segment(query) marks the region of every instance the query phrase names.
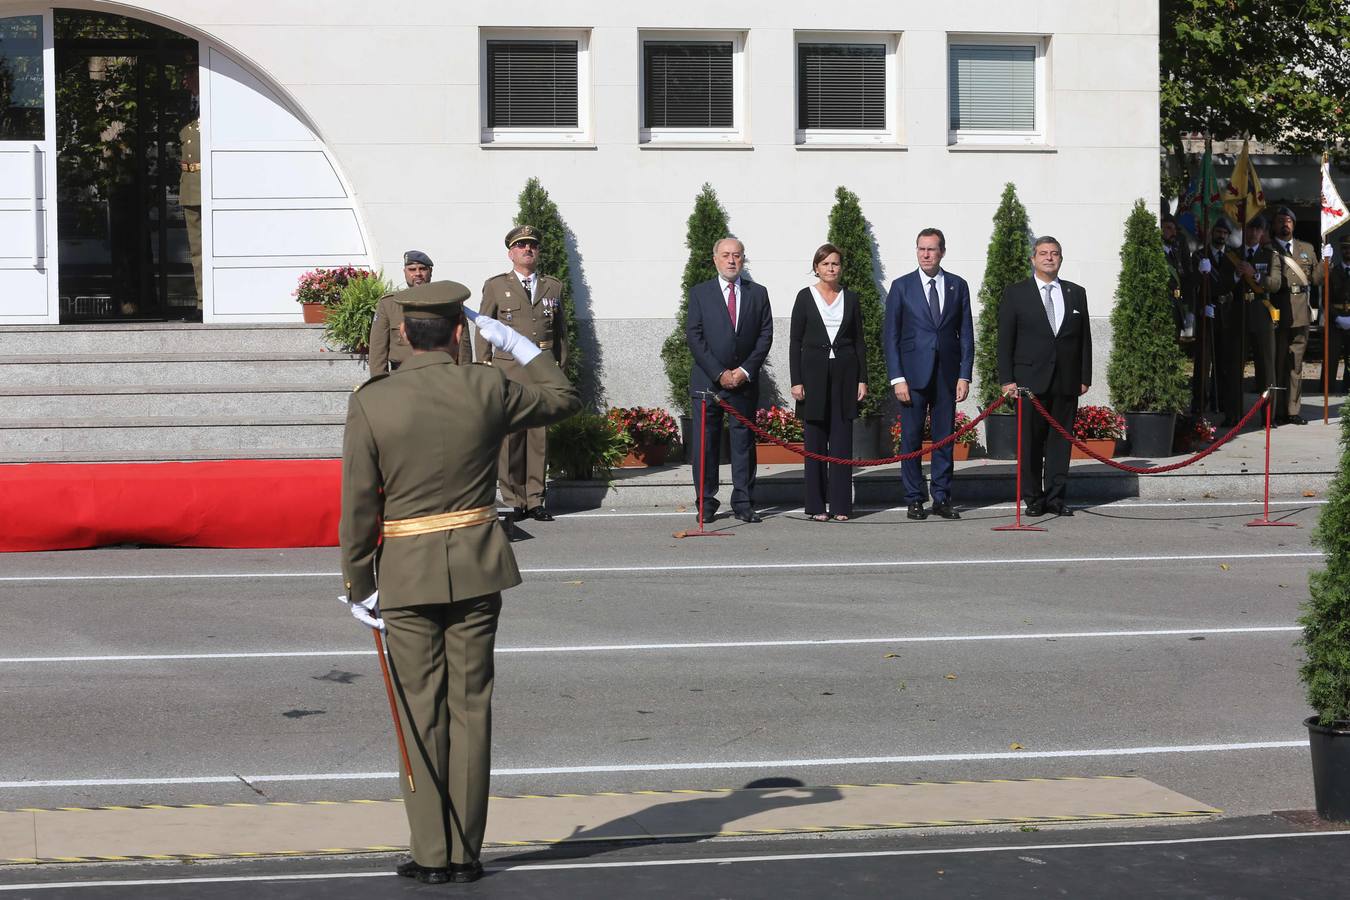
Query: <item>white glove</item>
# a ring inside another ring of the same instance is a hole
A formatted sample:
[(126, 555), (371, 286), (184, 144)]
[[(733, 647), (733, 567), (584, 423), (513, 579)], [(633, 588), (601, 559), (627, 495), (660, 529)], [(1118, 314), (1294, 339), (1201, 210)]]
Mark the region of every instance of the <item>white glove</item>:
[(523, 335), (498, 320), (475, 312), (466, 307), (465, 314), (471, 316), (478, 333), (495, 349), (510, 354), (523, 365), (527, 365), (542, 352), (539, 347)]
[(1211, 304), (1204, 307), (1204, 313), (1205, 317), (1211, 319), (1215, 318), (1215, 306)]
[(1337, 328), (1343, 330), (1350, 330), (1350, 316), (1334, 316), (1334, 322)]
[(1207, 258), (1202, 258), (1199, 262), (1198, 269), (1201, 274), (1209, 274), (1212, 269), (1211, 261)]
[(1325, 243), (1322, 249), (1322, 256), (1324, 260), (1329, 260), (1333, 258), (1333, 249), (1331, 244)]
[(369, 627), (384, 633), (386, 628), (382, 618), (379, 614), (378, 599), (378, 589), (364, 601), (358, 602), (349, 601), (348, 597), (344, 595), (338, 598), (344, 605), (348, 606), (349, 610), (354, 618)]

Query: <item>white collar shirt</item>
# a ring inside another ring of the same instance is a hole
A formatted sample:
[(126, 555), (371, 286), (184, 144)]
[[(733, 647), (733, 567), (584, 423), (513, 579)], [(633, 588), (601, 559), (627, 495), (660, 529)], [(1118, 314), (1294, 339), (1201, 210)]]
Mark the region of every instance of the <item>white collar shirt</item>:
[(929, 282), (934, 280), (934, 286), (938, 297), (939, 315), (945, 313), (945, 272), (940, 268), (935, 276), (929, 276), (920, 269), (915, 269), (920, 281), (922, 294), (926, 304)]
[(514, 270), (513, 274), (526, 291), (532, 304), (537, 304), (539, 299), (538, 294), (538, 285), (539, 277), (537, 272), (526, 275)]
[(728, 306), (729, 296), (729, 286), (734, 284), (736, 289), (735, 293), (736, 311), (735, 322), (736, 330), (739, 331), (742, 319), (743, 301), (743, 286), (742, 279), (738, 276), (733, 282), (729, 282), (719, 274), (718, 279), (720, 286), (723, 304)]
[(1044, 306), (1047, 288), (1050, 288), (1050, 295), (1053, 306), (1053, 314), (1049, 317), (1053, 333), (1057, 335), (1062, 326), (1066, 310), (1063, 290), (1060, 280), (1056, 278), (1050, 282), (1044, 282), (1037, 276), (1034, 280), (1040, 295), (1042, 307)]

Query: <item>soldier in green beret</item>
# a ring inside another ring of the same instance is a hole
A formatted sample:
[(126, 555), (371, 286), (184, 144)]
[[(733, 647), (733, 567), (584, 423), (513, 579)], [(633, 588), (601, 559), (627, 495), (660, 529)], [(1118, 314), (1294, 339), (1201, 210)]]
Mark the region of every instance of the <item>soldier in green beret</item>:
[[(505, 242), (513, 270), (491, 277), (483, 285), (481, 315), (495, 319), (523, 334), (539, 348), (554, 358), (560, 368), (565, 367), (567, 358), (566, 319), (562, 304), (562, 283), (552, 276), (537, 274), (541, 236), (537, 228), (522, 224), (508, 232)], [(513, 507), (517, 519), (530, 518), (540, 521), (553, 521), (544, 506), (546, 479), (546, 429), (535, 428), (510, 435), (502, 445), (499, 466), (500, 487), (504, 502)], [(500, 368), (509, 380), (517, 380), (521, 373), (519, 363), (510, 353), (492, 349), (480, 334), (475, 343), (475, 355), (478, 360)]]
[(581, 400), (550, 354), (499, 321), (480, 315), (474, 320), (481, 340), (516, 361), (516, 379), (490, 366), (457, 366), (454, 354), (465, 327), (462, 305), (470, 290), (456, 282), (442, 281), (415, 286), (398, 296), (405, 317), (400, 329), (412, 353), (397, 372), (374, 376), (350, 397), (343, 447), (342, 505), (339, 533), (343, 572), (352, 615), (386, 633), (416, 791), (402, 778), (413, 858), (397, 867), (398, 874), (427, 883), (470, 882), (482, 875), (479, 857), (485, 831), (490, 767), (493, 652), (502, 591), (522, 581), (511, 547), (496, 516), (495, 489), (498, 450), (508, 432), (545, 426), (575, 414)]

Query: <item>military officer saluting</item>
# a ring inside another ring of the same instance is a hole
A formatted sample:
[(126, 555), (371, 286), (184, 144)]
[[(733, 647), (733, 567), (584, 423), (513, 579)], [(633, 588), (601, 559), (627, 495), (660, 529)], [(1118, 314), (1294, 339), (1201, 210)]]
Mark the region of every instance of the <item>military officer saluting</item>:
[(1275, 397), (1275, 419), (1278, 423), (1307, 424), (1301, 413), (1301, 397), (1303, 377), (1303, 363), (1307, 342), (1307, 333), (1312, 320), (1311, 301), (1315, 286), (1315, 275), (1320, 257), (1313, 244), (1294, 238), (1295, 214), (1287, 207), (1280, 207), (1273, 219), (1274, 240), (1273, 247), (1280, 254), (1283, 274), (1283, 288), (1276, 297), (1282, 317), (1277, 330), (1276, 347), (1278, 385), (1286, 390), (1284, 395)]
[(416, 791), (402, 777), (413, 859), (398, 866), (398, 874), (427, 883), (470, 882), (482, 875), (479, 855), (485, 832), (490, 766), (493, 651), (502, 591), (522, 582), (511, 547), (497, 519), (494, 500), (497, 452), (505, 435), (523, 428), (541, 428), (574, 414), (581, 407), (578, 395), (549, 354), (495, 319), (475, 319), (481, 339), (516, 362), (515, 380), (488, 366), (457, 366), (454, 355), (464, 328), (462, 306), (470, 291), (459, 283), (444, 281), (419, 285), (399, 294), (405, 320), (400, 329), (412, 353), (396, 373), (375, 376), (351, 395), (344, 436), (340, 541), (343, 573), (354, 616), (385, 631)]
[[(412, 356), (411, 349), (401, 335), (400, 330), (403, 320), (402, 308), (398, 302), (399, 291), (392, 291), (379, 299), (372, 323), (368, 344), (370, 373), (376, 374), (397, 370), (402, 363)], [(433, 262), (427, 254), (419, 250), (410, 250), (404, 253), (403, 275), (408, 288), (429, 282), (433, 273)], [(466, 329), (457, 353), (457, 360), (462, 366), (472, 362), (472, 350)]]
[[(488, 279), (483, 286), (480, 316), (495, 319), (525, 335), (541, 350), (552, 356), (560, 368), (565, 367), (568, 352), (565, 317), (562, 305), (562, 283), (554, 277), (538, 274), (541, 234), (533, 225), (519, 225), (506, 234), (505, 242), (513, 270)], [(500, 486), (503, 500), (514, 509), (517, 520), (527, 517), (540, 521), (553, 521), (544, 507), (546, 476), (546, 429), (533, 427), (527, 431), (511, 434), (502, 444), (499, 468)], [(521, 377), (520, 365), (511, 353), (493, 349), (480, 334), (475, 340), (475, 356), (480, 362), (489, 361), (513, 381)]]

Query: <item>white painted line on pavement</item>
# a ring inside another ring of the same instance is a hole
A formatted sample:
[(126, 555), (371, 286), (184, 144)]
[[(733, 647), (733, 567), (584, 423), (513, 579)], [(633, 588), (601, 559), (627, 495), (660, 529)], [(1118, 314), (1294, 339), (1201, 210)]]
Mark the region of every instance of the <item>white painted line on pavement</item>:
[[(1035, 751), (1031, 750), (965, 753), (709, 762), (689, 762), (546, 767), (493, 768), (492, 776), (547, 775), (638, 772), (694, 771), (913, 763), (956, 762), (1211, 753), (1298, 748), (1307, 748), (1307, 736), (1297, 740)], [(57, 779), (0, 781), (0, 789), (141, 786), (202, 784), (239, 784), (241, 778), (251, 783), (389, 780), (399, 777), (397, 772), (346, 772), (330, 773), (239, 775), (211, 775), (153, 778)]]
[[(569, 574), (697, 572), (849, 569), (862, 568), (913, 568), (939, 566), (1016, 566), (1090, 564), (1131, 562), (1175, 562), (1321, 558), (1321, 551), (1305, 552), (1206, 554), (1095, 556), (1087, 557), (1012, 557), (964, 559), (826, 561), (769, 563), (727, 563), (723, 564), (520, 568), (522, 574)], [(0, 582), (140, 581), (151, 580), (190, 580), (199, 579), (238, 580), (284, 578), (341, 578), (340, 571), (323, 572), (262, 573), (159, 573), (153, 574), (0, 576)]]
[[(1075, 510), (1111, 510), (1127, 508), (1169, 508), (1184, 509), (1194, 507), (1258, 507), (1264, 504), (1259, 500), (1235, 501), (1200, 501), (1178, 500), (1165, 502), (1118, 500), (1092, 504), (1067, 504)], [(621, 511), (617, 509), (564, 513), (556, 515), (558, 521), (576, 519), (687, 517), (695, 514), (695, 510), (691, 507), (684, 511)], [(998, 504), (958, 503), (957, 508), (963, 511), (980, 512), (1013, 511), (1016, 505), (1003, 503)], [(1270, 501), (1270, 507), (1296, 507), (1326, 505), (1327, 499)], [(898, 513), (907, 511), (907, 506), (890, 507), (854, 505), (855, 513)], [(770, 506), (761, 508), (760, 512), (772, 512), (789, 515), (805, 515), (804, 508), (785, 508)]]
[[(1232, 843), (1236, 842), (1350, 837), (1350, 831), (1323, 831), (1319, 832), (1292, 832), (1157, 839), (1062, 843), (986, 845), (982, 846), (812, 853), (715, 856), (670, 859), (506, 864), (488, 863), (486, 870), (503, 873), (712, 865), (755, 863), (894, 858), (997, 853), (1046, 853), (1063, 850), (1082, 850)], [(50, 882), (0, 885), (0, 892), (32, 891), (36, 890), (229, 883), (290, 882), (362, 878), (395, 877), (395, 872), (386, 870), (342, 873), (239, 876), (207, 876), (183, 878)]]
[[(505, 647), (496, 648), (497, 654), (539, 654), (792, 647), (1043, 640), (1221, 635), (1284, 633), (1302, 631), (1297, 625), (1272, 625), (1268, 626), (1212, 627), (1173, 629), (1020, 633), (916, 636), (687, 642)], [(307, 651), (255, 651), (196, 653), (64, 656), (0, 657), (0, 664), (181, 661), (326, 657), (374, 656), (376, 651), (367, 649), (334, 649)]]

